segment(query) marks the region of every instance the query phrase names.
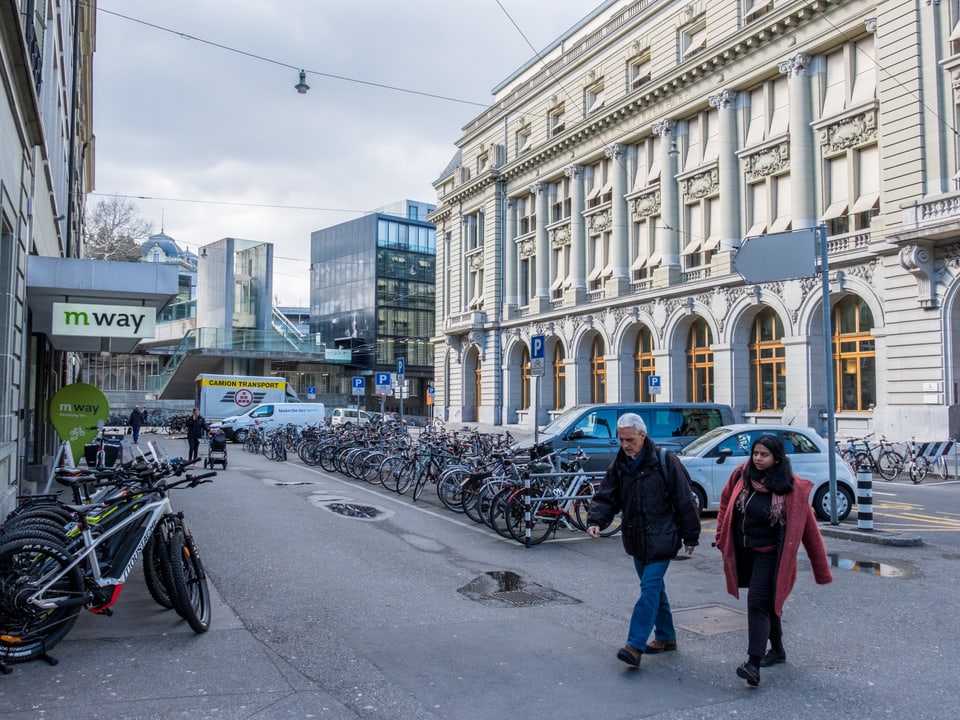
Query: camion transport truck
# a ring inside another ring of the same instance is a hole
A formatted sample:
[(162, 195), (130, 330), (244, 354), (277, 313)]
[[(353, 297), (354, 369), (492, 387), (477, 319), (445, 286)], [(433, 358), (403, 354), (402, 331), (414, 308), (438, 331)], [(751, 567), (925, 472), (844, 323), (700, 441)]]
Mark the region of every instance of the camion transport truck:
[(195, 404), (200, 410), (202, 416), (208, 421), (219, 420), (244, 413), (256, 406), (265, 403), (299, 402), (299, 398), (282, 377), (274, 376), (263, 377), (236, 375), (201, 374), (196, 377)]

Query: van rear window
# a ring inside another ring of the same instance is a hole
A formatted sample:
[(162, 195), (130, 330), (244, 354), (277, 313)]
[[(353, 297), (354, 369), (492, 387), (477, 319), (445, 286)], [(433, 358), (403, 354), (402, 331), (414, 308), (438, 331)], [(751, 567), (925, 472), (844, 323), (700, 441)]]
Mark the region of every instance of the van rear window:
[(719, 408), (665, 408), (651, 410), (648, 425), (648, 434), (654, 438), (683, 437), (697, 437), (715, 428), (726, 424)]

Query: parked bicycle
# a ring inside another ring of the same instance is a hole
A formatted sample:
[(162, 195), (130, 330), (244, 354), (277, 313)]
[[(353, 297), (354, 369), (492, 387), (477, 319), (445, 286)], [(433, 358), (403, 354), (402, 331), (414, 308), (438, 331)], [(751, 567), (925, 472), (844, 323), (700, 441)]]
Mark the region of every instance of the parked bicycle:
[(905, 466), (904, 456), (893, 449), (893, 443), (887, 441), (883, 435), (879, 441), (872, 443), (868, 442), (874, 433), (870, 433), (860, 438), (847, 438), (847, 448), (840, 450), (840, 456), (856, 472), (862, 467), (866, 467), (873, 473), (888, 481), (893, 480), (897, 477)]
[(138, 462), (99, 477), (95, 470), (80, 474), (73, 470), (59, 478), (66, 485), (110, 485), (114, 490), (93, 505), (70, 505), (59, 502), (54, 494), (22, 499), (22, 504), (7, 520), (0, 535), (0, 666), (42, 657), (55, 664), (47, 653), (70, 632), (83, 607), (94, 613), (109, 616), (123, 586), (142, 555), (147, 589), (159, 605), (176, 610), (197, 634), (207, 631), (211, 619), (211, 602), (200, 554), (182, 513), (172, 509), (167, 492), (178, 487), (196, 487), (217, 474), (212, 472), (171, 481), (167, 478), (182, 476), (190, 467), (178, 458), (160, 462), (154, 451), (154, 463)]

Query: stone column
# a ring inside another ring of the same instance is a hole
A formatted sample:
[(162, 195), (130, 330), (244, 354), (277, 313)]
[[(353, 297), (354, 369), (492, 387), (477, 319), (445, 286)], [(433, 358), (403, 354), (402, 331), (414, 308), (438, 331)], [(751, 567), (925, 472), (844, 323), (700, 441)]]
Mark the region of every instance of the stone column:
[(675, 122), (669, 118), (654, 122), (652, 129), (654, 134), (661, 138), (660, 149), (661, 173), (660, 181), (661, 203), (661, 213), (656, 251), (660, 256), (661, 260), (653, 275), (653, 286), (658, 289), (679, 283), (681, 275), (679, 234), (678, 229), (680, 225), (679, 188), (676, 180), (678, 151), (675, 135)]
[(583, 214), (585, 207), (585, 195), (583, 183), (583, 167), (579, 165), (570, 165), (564, 168), (565, 175), (570, 179), (571, 203), (570, 231), (571, 229), (570, 264), (571, 287), (564, 291), (564, 305), (578, 305), (584, 303), (587, 297), (586, 284), (586, 243), (585, 224)]
[(612, 275), (604, 285), (605, 297), (617, 297), (629, 291), (629, 249), (628, 209), (625, 197), (627, 190), (627, 178), (625, 158), (625, 148), (623, 144), (616, 143), (605, 147), (604, 152), (611, 161), (612, 187), (610, 254), (610, 262), (612, 266)]
[(537, 211), (535, 273), (536, 293), (530, 303), (531, 313), (538, 314), (546, 312), (550, 309), (549, 287), (552, 281), (549, 276), (550, 258), (550, 250), (549, 235), (546, 227), (549, 221), (548, 190), (547, 184), (543, 182), (535, 182), (530, 187), (530, 192), (537, 196)]
[(801, 52), (778, 65), (779, 71), (788, 76), (789, 98), (790, 170), (792, 229), (815, 227), (818, 223), (816, 212), (815, 143), (814, 131), (811, 127), (812, 117), (812, 93), (807, 71), (809, 64), (809, 57)]
[(507, 225), (505, 235), (504, 259), (505, 291), (504, 304), (502, 310), (502, 319), (506, 320), (515, 316), (518, 308), (518, 272), (517, 249), (515, 241), (517, 229), (517, 203), (515, 198), (507, 198)]
[(720, 192), (720, 252), (727, 252), (737, 249), (740, 245), (742, 238), (741, 224), (740, 163), (737, 156), (738, 142), (736, 107), (736, 93), (728, 89), (724, 89), (709, 98), (710, 106), (717, 108), (719, 125), (718, 148), (718, 168)]

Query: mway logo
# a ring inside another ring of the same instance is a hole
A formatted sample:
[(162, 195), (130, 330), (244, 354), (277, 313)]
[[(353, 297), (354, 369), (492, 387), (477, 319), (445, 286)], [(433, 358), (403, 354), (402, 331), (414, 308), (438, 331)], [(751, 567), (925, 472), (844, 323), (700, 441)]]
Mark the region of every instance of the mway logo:
[(103, 337), (154, 338), (156, 325), (156, 309), (151, 307), (88, 304), (84, 303), (52, 303), (52, 334)]

